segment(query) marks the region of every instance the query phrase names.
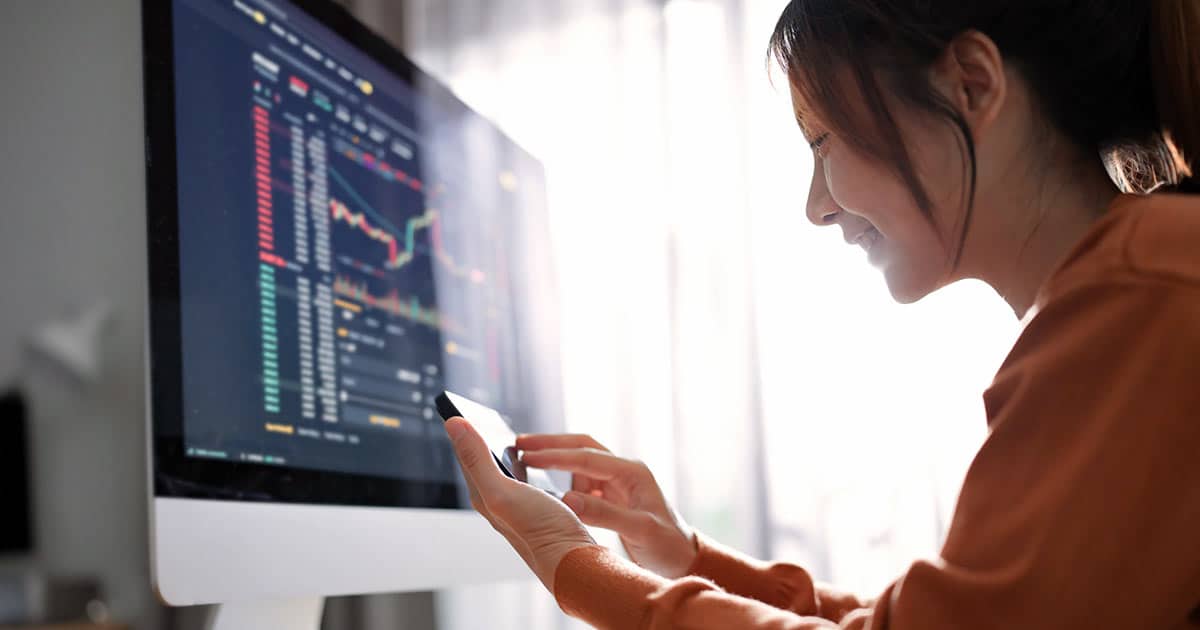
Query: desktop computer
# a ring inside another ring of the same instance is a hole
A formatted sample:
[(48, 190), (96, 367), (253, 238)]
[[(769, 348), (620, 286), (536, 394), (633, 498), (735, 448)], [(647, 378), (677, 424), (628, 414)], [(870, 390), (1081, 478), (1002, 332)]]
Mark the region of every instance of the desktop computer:
[(325, 595), (425, 589), (526, 575), (518, 557), (470, 507), (433, 398), (444, 389), (456, 390), (505, 413), (520, 431), (561, 429), (555, 289), (549, 255), (544, 177), (541, 163), (342, 9), (328, 0), (144, 0), (143, 10), (149, 267), (148, 404), (152, 575), (158, 592), (168, 604), (221, 603), (214, 627), (316, 627)]

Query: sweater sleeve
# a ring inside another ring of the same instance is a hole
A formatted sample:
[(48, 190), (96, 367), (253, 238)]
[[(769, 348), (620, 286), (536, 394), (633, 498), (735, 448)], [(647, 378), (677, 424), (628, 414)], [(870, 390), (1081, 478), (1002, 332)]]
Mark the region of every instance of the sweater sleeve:
[(1194, 555), (1200, 524), (1200, 388), (1200, 295), (1165, 282), (1085, 286), (1048, 304), (1030, 323), (984, 398), (992, 431), (968, 472), (945, 547), (938, 561), (916, 563), (871, 606), (849, 612), (836, 622), (802, 614), (819, 612), (814, 608), (785, 610), (722, 590), (719, 580), (748, 594), (765, 595), (719, 576), (716, 583), (695, 575), (670, 582), (644, 571), (601, 548), (576, 549), (561, 562), (556, 577), (556, 596), (564, 610), (602, 629), (637, 628), (649, 630), (739, 628), (790, 630), (841, 628), (884, 630), (946, 630), (966, 628), (1020, 628), (1024, 630), (1184, 627), (1200, 603), (1200, 564)]

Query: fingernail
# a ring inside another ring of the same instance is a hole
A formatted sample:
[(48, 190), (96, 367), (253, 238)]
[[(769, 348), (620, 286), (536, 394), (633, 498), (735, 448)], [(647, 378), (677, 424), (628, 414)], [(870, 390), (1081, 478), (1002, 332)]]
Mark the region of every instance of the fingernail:
[(584, 509), (585, 503), (583, 498), (577, 491), (570, 491), (564, 496), (563, 500), (576, 514), (580, 514)]
[(456, 420), (445, 423), (446, 430), (451, 440), (455, 440), (462, 435), (464, 428), (459, 421)]

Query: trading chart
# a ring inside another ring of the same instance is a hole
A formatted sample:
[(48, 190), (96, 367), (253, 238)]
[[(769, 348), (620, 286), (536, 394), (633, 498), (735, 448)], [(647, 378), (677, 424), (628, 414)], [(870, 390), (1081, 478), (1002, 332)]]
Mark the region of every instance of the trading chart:
[[(518, 155), (487, 122), (467, 110), (449, 117), (397, 83), (385, 91), (351, 62), (322, 49), (318, 40), (262, 22), (247, 12), (211, 33), (194, 27), (179, 32), (178, 63), (193, 68), (189, 75), (214, 79), (179, 85), (181, 306), (184, 328), (185, 406), (193, 410), (187, 426), (189, 456), (420, 478), (449, 478), (452, 462), (433, 400), (437, 393), (449, 387), (502, 410), (512, 408), (519, 389), (510, 273), (509, 228), (522, 191), (520, 168), (505, 156)], [(194, 3), (199, 18), (228, 21), (228, 16)], [(245, 70), (233, 78), (219, 69), (234, 65)], [(481, 137), (491, 143), (481, 151), (471, 143)], [(219, 335), (229, 344), (204, 342)]]

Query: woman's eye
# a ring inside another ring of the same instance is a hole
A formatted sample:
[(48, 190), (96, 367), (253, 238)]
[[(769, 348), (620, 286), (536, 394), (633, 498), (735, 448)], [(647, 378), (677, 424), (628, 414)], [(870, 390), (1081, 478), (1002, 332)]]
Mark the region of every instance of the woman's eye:
[(814, 151), (819, 151), (827, 141), (829, 138), (830, 134), (827, 132), (822, 134), (810, 143), (810, 148)]

